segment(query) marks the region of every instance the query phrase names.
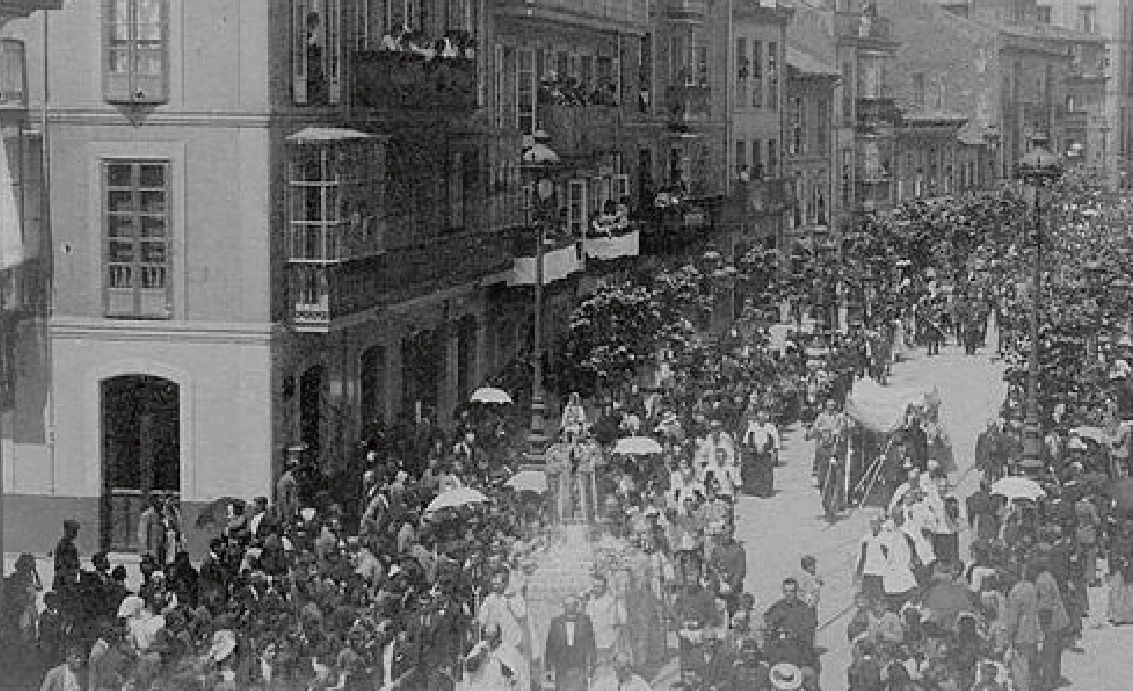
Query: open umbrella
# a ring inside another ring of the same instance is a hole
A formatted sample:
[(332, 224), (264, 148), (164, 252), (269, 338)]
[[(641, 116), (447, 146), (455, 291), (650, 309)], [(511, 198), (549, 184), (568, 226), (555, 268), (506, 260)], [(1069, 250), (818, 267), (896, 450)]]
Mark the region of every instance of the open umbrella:
[(663, 452), (662, 446), (655, 440), (649, 437), (637, 436), (633, 436), (619, 439), (614, 448), (614, 453), (625, 455), (634, 455), (634, 456), (659, 454)]
[(510, 478), (505, 484), (519, 492), (527, 491), (542, 494), (548, 491), (548, 485), (545, 473), (538, 470), (523, 470)]
[(496, 388), (485, 387), (477, 389), (472, 395), (470, 400), (474, 403), (491, 404), (512, 404), (513, 401), (507, 392)]
[(1003, 496), (1010, 500), (1025, 499), (1036, 501), (1046, 495), (1045, 490), (1034, 480), (1025, 477), (1014, 476), (1002, 478), (991, 486), (992, 494)]
[(1093, 441), (1099, 444), (1106, 444), (1109, 440), (1109, 436), (1101, 427), (1083, 426), (1070, 429), (1071, 435), (1077, 436), (1087, 440)]
[(426, 508), (426, 513), (432, 513), (442, 509), (451, 508), (458, 508), (472, 504), (487, 502), (489, 498), (479, 491), (468, 487), (458, 487), (440, 493)]

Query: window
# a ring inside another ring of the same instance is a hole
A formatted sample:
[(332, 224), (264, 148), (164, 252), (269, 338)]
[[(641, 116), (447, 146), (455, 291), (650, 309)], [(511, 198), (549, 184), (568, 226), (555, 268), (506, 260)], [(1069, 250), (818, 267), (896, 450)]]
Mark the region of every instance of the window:
[(778, 151), (777, 142), (774, 138), (767, 141), (767, 175), (772, 178), (777, 177), (779, 167), (778, 162)]
[(792, 155), (805, 155), (804, 125), (805, 121), (805, 111), (803, 98), (795, 96), (793, 106), (793, 117), (791, 151)]
[(295, 102), (299, 104), (322, 105), (339, 102), (342, 96), (341, 71), (341, 0), (291, 0), (293, 13), (292, 25), (293, 39), (292, 55), (293, 71), (292, 89)]
[(168, 51), (168, 6), (166, 0), (104, 0), (104, 98), (110, 103), (164, 103), (168, 97), (169, 56)]
[(830, 104), (825, 97), (820, 97), (817, 103), (816, 112), (816, 121), (815, 125), (816, 129), (817, 151), (821, 153), (827, 152), (829, 145), (829, 132)]
[(1044, 24), (1052, 24), (1052, 12), (1050, 6), (1040, 5), (1037, 8), (1037, 22)]
[(1081, 5), (1078, 7), (1077, 24), (1078, 30), (1087, 33), (1097, 33), (1097, 7), (1094, 5)]
[(459, 229), (465, 227), (465, 194), (466, 172), (463, 152), (451, 152), (450, 156), (448, 176), (450, 223), (450, 228)]
[(105, 283), (104, 312), (107, 317), (132, 318), (167, 318), (171, 317), (170, 266), (168, 239), (168, 161), (119, 161), (103, 162), (103, 219)]
[(518, 49), (517, 87), (517, 127), (522, 134), (535, 134), (535, 104), (535, 76), (533, 51), (529, 49)]
[(651, 34), (647, 34), (641, 38), (639, 52), (638, 75), (638, 100), (639, 112), (648, 113), (651, 107), (651, 100), (653, 77), (653, 38)]
[(594, 84), (594, 57), (589, 55), (584, 55), (580, 57), (580, 65), (579, 84), (583, 90), (587, 90), (592, 88)]
[(762, 179), (764, 176), (764, 170), (762, 149), (760, 140), (752, 140), (752, 162), (751, 175), (752, 179)]
[(763, 107), (763, 45), (762, 41), (752, 41), (751, 85), (752, 101), (752, 107), (757, 108)]
[(746, 141), (742, 140), (737, 140), (735, 143), (735, 157), (734, 168), (736, 176), (740, 176), (748, 166), (747, 161), (747, 150)]
[(851, 151), (843, 149), (841, 153), (841, 171), (842, 187), (841, 191), (843, 207), (849, 207), (852, 203), (852, 177), (851, 168), (852, 164)]
[(778, 109), (778, 101), (779, 97), (778, 92), (779, 81), (778, 70), (778, 46), (777, 42), (768, 42), (767, 72), (768, 78), (768, 84), (767, 107), (773, 110)]
[(682, 36), (672, 36), (670, 40), (669, 62), (670, 68), (670, 83), (674, 86), (682, 86), (691, 83), (692, 76), (687, 67), (686, 45)]
[(612, 179), (612, 197), (615, 202), (622, 203), (628, 203), (630, 197), (629, 178), (628, 174), (615, 174)]
[(737, 66), (736, 97), (736, 103), (742, 106), (746, 105), (748, 101), (747, 92), (747, 81), (750, 71), (750, 63), (747, 51), (747, 41), (746, 37), (738, 37), (736, 40), (735, 51), (735, 61)]
[(918, 108), (925, 108), (925, 98), (926, 90), (925, 77), (924, 73), (916, 73), (912, 75), (912, 84), (913, 96), (912, 94), (913, 105)]
[(587, 219), (587, 180), (571, 180), (568, 184), (568, 227), (572, 237), (579, 238), (584, 236)]
[(693, 50), (692, 58), (695, 71), (695, 84), (700, 87), (709, 87), (708, 58), (708, 48), (705, 46), (696, 46)]
[(845, 125), (851, 125), (853, 122), (853, 100), (854, 98), (853, 63), (848, 61), (843, 63), (842, 68), (841, 90), (842, 96), (842, 120)]
[(505, 91), (504, 74), (505, 54), (503, 45), (497, 44), (494, 49), (493, 72), (493, 91), (495, 123), (496, 128), (502, 128), (504, 124), (505, 111), (503, 98)]

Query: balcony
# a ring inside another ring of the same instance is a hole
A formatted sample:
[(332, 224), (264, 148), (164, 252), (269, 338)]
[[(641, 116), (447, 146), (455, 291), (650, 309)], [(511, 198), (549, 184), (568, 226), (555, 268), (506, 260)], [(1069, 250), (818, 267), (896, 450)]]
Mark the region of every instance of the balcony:
[(12, 39), (0, 39), (0, 112), (15, 111), (24, 111), (27, 106), (27, 99), (25, 73), (25, 59), (24, 44), (20, 41)]
[(587, 236), (583, 241), (586, 257), (590, 259), (605, 261), (615, 260), (620, 258), (640, 255), (640, 232), (636, 227), (631, 230), (603, 235)]
[[(552, 240), (548, 238), (543, 255), (543, 285), (567, 278), (585, 267), (579, 244), (573, 239)], [(515, 241), (515, 256), (511, 273), (508, 279), (508, 286), (520, 286), (535, 285), (538, 279), (538, 258), (535, 243), (530, 241), (527, 233), (522, 233)]]
[(37, 11), (44, 10), (61, 10), (63, 5), (63, 0), (0, 0), (0, 23), (12, 19), (28, 16)]
[(428, 59), (412, 52), (385, 50), (359, 50), (353, 52), (354, 83), (352, 91), (353, 103), (360, 107), (388, 110), (434, 110), (467, 112), (476, 109), (478, 96), (476, 59), (466, 57)]
[(675, 21), (692, 22), (704, 22), (707, 18), (708, 9), (706, 0), (666, 0), (665, 7), (666, 17), (671, 20)]
[(547, 132), (556, 152), (567, 158), (589, 157), (613, 150), (616, 146), (618, 109), (604, 106), (586, 106), (540, 105), (538, 112), (539, 127)]
[(893, 98), (858, 98), (856, 104), (857, 128), (864, 130), (875, 130), (879, 128), (891, 127), (899, 120), (900, 114)]
[(393, 247), (383, 254), (359, 260), (334, 264), (291, 262), (292, 320), (297, 331), (327, 333), (335, 320), (385, 304), (393, 304), (506, 271), (511, 267), (510, 243), (505, 233), (472, 232), (438, 237)]
[(609, 29), (613, 25), (626, 29), (644, 31), (648, 30), (649, 20), (649, 0), (496, 0), (495, 7), (497, 13), (533, 19), (543, 22), (569, 24), (598, 29)]
[(670, 86), (666, 92), (666, 104), (672, 124), (680, 124), (693, 120), (706, 117), (711, 114), (712, 94), (710, 87), (703, 85), (686, 84), (681, 86)]
[(857, 12), (836, 12), (834, 16), (835, 35), (841, 38), (854, 38), (887, 42), (892, 41), (892, 28), (890, 19), (883, 17), (869, 17)]

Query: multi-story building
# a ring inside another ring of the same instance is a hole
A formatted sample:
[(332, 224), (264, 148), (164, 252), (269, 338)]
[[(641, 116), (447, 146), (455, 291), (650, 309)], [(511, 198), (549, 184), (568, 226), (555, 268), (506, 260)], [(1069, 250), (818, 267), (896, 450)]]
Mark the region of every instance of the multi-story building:
[[(1066, 0), (1039, 0), (1036, 10), (1038, 22), (1090, 34), (1098, 34), (1105, 40), (1104, 54), (1099, 56), (1097, 47), (1082, 45), (1075, 57), (1079, 68), (1071, 86), (1068, 104), (1068, 117), (1080, 126), (1071, 145), (1072, 158), (1082, 163), (1087, 169), (1104, 177), (1112, 187), (1121, 184), (1124, 171), (1128, 171), (1129, 155), (1133, 140), (1133, 7), (1128, 0), (1098, 0), (1094, 2), (1070, 2)], [(1104, 97), (1101, 104), (1090, 102), (1096, 95), (1097, 82), (1104, 77)]]
[(270, 495), (285, 447), (301, 442), (322, 460), (328, 473), (369, 424), (419, 415), (443, 419), (489, 369), (490, 337), (507, 340), (507, 329), (490, 321), (491, 292), (516, 274), (512, 240), (523, 219), (519, 137), (487, 122), (488, 104), (485, 5), (478, 2), (327, 0), (111, 0), (67, 4), (64, 10), (8, 23), (4, 34), (25, 44), (30, 110), (38, 121), (46, 168), (27, 171), (29, 189), (37, 176), (50, 180), (45, 263), (51, 267), (51, 312), (42, 329), (21, 332), (13, 449), (4, 455), (8, 511), (45, 517), (27, 527), (11, 550), (45, 544), (63, 515), (83, 522), (84, 548), (131, 546), (141, 499), (157, 491), (180, 494), (189, 521), (201, 504), (221, 496)]

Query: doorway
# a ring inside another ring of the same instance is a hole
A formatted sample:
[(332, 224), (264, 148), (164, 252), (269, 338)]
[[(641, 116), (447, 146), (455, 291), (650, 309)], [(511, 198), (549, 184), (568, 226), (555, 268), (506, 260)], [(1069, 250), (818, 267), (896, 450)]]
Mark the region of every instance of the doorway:
[(137, 550), (137, 527), (141, 512), (153, 496), (179, 496), (181, 483), (180, 440), (180, 386), (174, 382), (160, 377), (145, 375), (124, 375), (103, 380), (100, 385), (103, 496), (101, 516), (101, 543), (104, 550)]

